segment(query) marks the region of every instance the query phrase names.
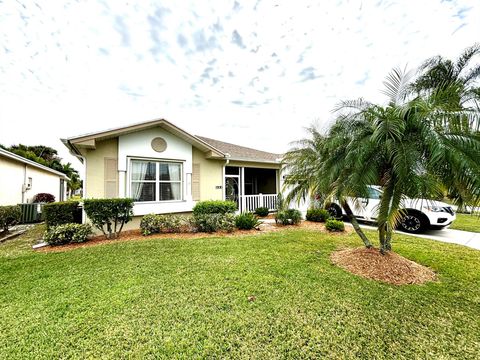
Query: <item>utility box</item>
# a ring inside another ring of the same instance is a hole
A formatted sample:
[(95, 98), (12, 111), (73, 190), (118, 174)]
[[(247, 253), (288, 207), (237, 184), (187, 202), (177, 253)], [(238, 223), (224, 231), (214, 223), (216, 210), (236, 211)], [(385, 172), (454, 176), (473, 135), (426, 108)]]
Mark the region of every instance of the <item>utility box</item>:
[(22, 203), (24, 204), (19, 204), (21, 208), (21, 212), (22, 214), (21, 219), (21, 223), (32, 223), (39, 222), (43, 221), (43, 204), (39, 203)]

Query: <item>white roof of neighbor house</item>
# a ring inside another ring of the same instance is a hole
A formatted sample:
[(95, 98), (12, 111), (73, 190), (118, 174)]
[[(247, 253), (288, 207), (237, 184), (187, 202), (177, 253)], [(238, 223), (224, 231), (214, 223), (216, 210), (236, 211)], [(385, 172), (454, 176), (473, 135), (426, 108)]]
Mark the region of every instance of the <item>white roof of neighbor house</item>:
[(119, 136), (119, 135), (126, 134), (159, 126), (190, 143), (203, 151), (212, 151), (213, 157), (222, 158), (230, 158), (233, 160), (240, 160), (264, 163), (280, 163), (281, 154), (276, 154), (258, 150), (204, 137), (193, 135), (164, 119), (157, 119), (148, 121), (111, 129), (70, 137), (66, 139), (61, 139), (65, 146), (70, 149), (71, 153), (76, 156), (80, 155), (78, 152), (78, 147), (84, 147), (95, 148), (95, 140), (101, 140)]
[(65, 174), (38, 163), (8, 151), (1, 148), (0, 149), (0, 156), (1, 156), (29, 165), (54, 174), (58, 176), (63, 178), (68, 179), (68, 178)]

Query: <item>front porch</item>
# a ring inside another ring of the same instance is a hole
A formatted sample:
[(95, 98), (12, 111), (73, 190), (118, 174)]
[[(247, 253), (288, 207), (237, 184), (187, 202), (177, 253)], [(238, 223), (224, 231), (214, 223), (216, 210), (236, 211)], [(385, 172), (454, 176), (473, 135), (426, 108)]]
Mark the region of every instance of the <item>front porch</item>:
[(267, 207), (271, 212), (277, 209), (277, 201), (279, 190), (279, 173), (280, 169), (272, 168), (265, 168), (238, 166), (226, 166), (224, 169), (224, 199), (236, 202), (238, 207), (238, 212), (253, 212), (259, 207)]

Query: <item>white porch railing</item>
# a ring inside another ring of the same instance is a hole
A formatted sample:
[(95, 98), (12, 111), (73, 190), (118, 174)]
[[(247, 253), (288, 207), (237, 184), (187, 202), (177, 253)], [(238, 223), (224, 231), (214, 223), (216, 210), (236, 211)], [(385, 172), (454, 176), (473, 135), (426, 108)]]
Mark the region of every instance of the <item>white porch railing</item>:
[(259, 194), (257, 195), (244, 195), (240, 196), (241, 206), (241, 212), (254, 212), (256, 208), (263, 207), (267, 207), (271, 211), (276, 210), (277, 206), (277, 194)]

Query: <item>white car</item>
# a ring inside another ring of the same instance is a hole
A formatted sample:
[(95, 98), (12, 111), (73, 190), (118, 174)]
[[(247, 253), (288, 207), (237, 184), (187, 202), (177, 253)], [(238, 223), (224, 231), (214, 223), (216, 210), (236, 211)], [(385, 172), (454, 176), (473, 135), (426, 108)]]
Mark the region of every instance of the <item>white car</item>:
[[(412, 233), (419, 233), (429, 228), (434, 228), (441, 229), (451, 224), (457, 218), (453, 209), (449, 204), (433, 200), (404, 198), (402, 205), (406, 211), (406, 214), (399, 224), (399, 229)], [(369, 186), (369, 198), (358, 198), (357, 207), (353, 198), (347, 200), (356, 218), (361, 221), (372, 222), (376, 222), (382, 191), (380, 187), (376, 186)], [(338, 204), (333, 203), (328, 206), (329, 212), (335, 217), (343, 217), (345, 213)]]

